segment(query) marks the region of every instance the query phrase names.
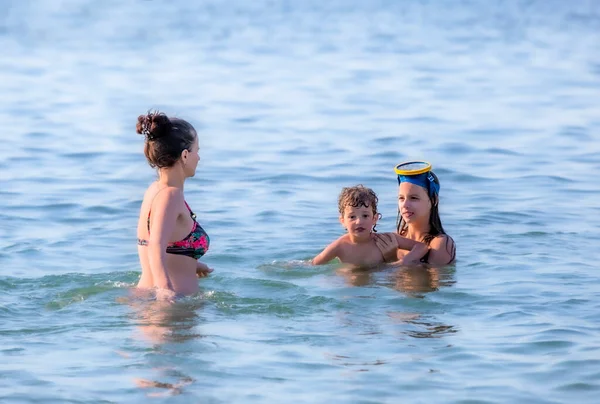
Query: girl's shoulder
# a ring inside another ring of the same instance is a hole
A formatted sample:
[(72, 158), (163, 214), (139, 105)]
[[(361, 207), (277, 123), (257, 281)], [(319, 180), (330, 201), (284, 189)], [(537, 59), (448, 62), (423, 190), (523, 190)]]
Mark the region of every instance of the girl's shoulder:
[(430, 255), (430, 261), (433, 259), (441, 264), (449, 264), (455, 261), (456, 255), (456, 246), (454, 241), (450, 235), (446, 234), (440, 234), (432, 239), (429, 245), (431, 254)]
[(431, 247), (434, 243), (440, 245), (444, 245), (448, 243), (450, 243), (454, 244), (454, 241), (452, 237), (447, 234), (440, 234), (431, 239), (430, 245)]

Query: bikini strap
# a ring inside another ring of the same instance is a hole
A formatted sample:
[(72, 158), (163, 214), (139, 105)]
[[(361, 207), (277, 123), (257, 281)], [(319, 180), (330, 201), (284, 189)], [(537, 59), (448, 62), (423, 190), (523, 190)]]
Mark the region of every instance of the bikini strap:
[(160, 192), (168, 188), (168, 186), (165, 186), (156, 192), (156, 193), (153, 197), (150, 204), (150, 208), (148, 213), (147, 224), (148, 235), (150, 235), (150, 218), (152, 206), (155, 199)]
[(184, 200), (184, 202), (187, 208), (190, 212), (192, 212), (190, 206), (186, 203), (188, 202)]
[(188, 202), (184, 200), (184, 202), (190, 214), (190, 216), (195, 222), (196, 220), (196, 216), (187, 203)]

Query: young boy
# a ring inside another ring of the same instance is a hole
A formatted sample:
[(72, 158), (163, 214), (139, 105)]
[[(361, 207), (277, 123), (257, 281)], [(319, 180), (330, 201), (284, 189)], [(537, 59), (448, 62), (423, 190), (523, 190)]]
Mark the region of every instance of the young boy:
[[(348, 232), (330, 244), (312, 260), (312, 265), (320, 265), (325, 264), (337, 257), (342, 263), (365, 267), (370, 267), (378, 265), (384, 262), (384, 257), (375, 242), (372, 234), (380, 215), (377, 211), (377, 205), (378, 199), (374, 191), (361, 185), (343, 188), (338, 200), (338, 206), (340, 214), (339, 220)], [(401, 260), (403, 264), (418, 262), (428, 251), (426, 244), (408, 239), (395, 234), (398, 240), (399, 248), (411, 251)]]

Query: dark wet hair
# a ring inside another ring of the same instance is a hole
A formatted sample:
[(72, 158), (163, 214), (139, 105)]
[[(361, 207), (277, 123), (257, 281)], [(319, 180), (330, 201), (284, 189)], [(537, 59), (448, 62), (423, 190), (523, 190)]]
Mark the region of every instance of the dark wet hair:
[[(431, 208), (429, 220), (430, 229), (429, 233), (425, 235), (421, 241), (429, 245), (434, 238), (440, 235), (446, 235), (442, 225), (438, 207), (439, 203), (439, 194), (430, 190), (431, 184), (427, 181), (427, 188), (426, 190), (431, 203)], [(400, 214), (400, 209), (398, 209), (397, 224), (397, 231), (400, 235), (405, 236), (408, 230), (408, 226)], [(431, 170), (431, 174), (435, 183), (439, 185), (439, 179)]]
[(136, 129), (137, 133), (145, 136), (145, 143), (144, 152), (150, 166), (154, 168), (163, 168), (172, 167), (180, 158), (183, 150), (190, 150), (197, 136), (196, 131), (192, 125), (183, 119), (177, 118), (170, 118), (163, 113), (156, 111), (151, 111), (144, 115), (140, 115), (137, 120)]

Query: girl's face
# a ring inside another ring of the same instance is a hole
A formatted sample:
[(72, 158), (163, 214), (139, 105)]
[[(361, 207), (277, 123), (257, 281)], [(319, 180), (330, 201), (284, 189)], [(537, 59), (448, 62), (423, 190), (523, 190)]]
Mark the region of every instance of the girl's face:
[(432, 205), (426, 190), (422, 187), (408, 182), (402, 182), (399, 187), (398, 202), (399, 210), (403, 219), (407, 224), (416, 223), (428, 223)]

